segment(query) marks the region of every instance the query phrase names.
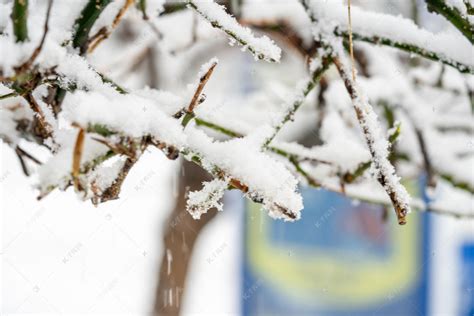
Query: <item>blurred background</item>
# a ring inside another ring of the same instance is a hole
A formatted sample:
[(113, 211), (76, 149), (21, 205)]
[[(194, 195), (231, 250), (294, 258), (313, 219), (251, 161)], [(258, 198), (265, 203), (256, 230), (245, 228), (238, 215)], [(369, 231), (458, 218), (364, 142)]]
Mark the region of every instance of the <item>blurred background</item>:
[[(1, 314), (14, 315), (27, 313), (47, 314), (204, 315), (474, 315), (474, 221), (418, 212), (410, 213), (408, 225), (398, 226), (391, 210), (354, 200), (322, 190), (302, 188), (305, 206), (301, 220), (291, 223), (275, 221), (237, 192), (226, 193), (223, 212), (211, 211), (196, 222), (185, 210), (185, 193), (199, 188), (207, 175), (188, 163), (167, 160), (158, 150), (149, 149), (132, 170), (124, 184), (120, 199), (94, 207), (90, 202), (80, 202), (70, 187), (66, 192), (55, 191), (39, 202), (34, 187), (35, 177), (25, 178), (15, 152), (3, 143), (0, 147), (0, 202), (2, 221)], [(172, 30), (157, 41), (153, 30), (136, 29), (133, 15), (124, 21), (110, 39), (104, 42), (90, 58), (97, 68), (119, 83), (131, 88), (147, 86), (179, 92), (194, 79), (201, 65), (215, 55), (221, 61), (206, 89), (207, 105), (197, 114), (212, 119), (231, 115), (247, 124), (238, 126), (241, 131), (263, 122), (267, 111), (306, 74), (306, 61), (287, 39), (270, 35), (285, 51), (284, 59), (277, 65), (255, 63), (253, 58), (234, 49), (214, 30), (187, 10), (157, 19), (155, 27)], [(422, 1), (360, 1), (352, 3), (370, 10), (408, 17), (416, 16), (417, 22), (434, 32), (447, 27), (443, 19), (427, 12)], [(292, 125), (284, 129), (281, 138), (314, 145), (314, 115), (303, 108)], [(406, 183), (411, 194), (423, 197), (423, 178), (414, 178)], [(246, 9), (248, 16), (262, 16), (266, 8), (257, 4)], [(291, 5), (293, 1), (274, 1), (280, 5)], [(194, 43), (194, 36), (207, 39)], [(123, 42), (134, 43), (124, 48)], [(36, 149), (25, 143), (24, 148)]]

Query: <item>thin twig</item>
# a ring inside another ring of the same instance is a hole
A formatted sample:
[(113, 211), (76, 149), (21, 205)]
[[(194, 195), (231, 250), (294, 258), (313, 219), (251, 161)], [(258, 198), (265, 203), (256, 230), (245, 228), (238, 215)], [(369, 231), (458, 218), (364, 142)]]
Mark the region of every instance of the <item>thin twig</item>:
[(265, 141), (262, 147), (267, 148), (276, 136), (286, 123), (293, 119), (296, 112), (300, 107), (303, 103), (305, 99), (317, 84), (326, 70), (328, 69), (331, 64), (331, 58), (332, 50), (324, 50), (323, 56), (317, 56), (319, 65), (315, 66), (313, 65), (311, 70), (310, 77), (305, 84), (302, 89), (296, 93), (294, 98), (291, 102), (291, 106), (287, 108), (287, 110), (281, 121), (275, 126), (272, 134)]
[(27, 152), (19, 146), (17, 144), (16, 151), (20, 153), (21, 153), (21, 155), (26, 157), (30, 159), (32, 161), (39, 165), (43, 165), (41, 164), (43, 163), (29, 153)]
[(15, 92), (10, 92), (12, 93), (5, 94), (0, 96), (0, 100), (6, 99), (12, 97), (18, 96), (19, 95)]
[(24, 160), (22, 152), (16, 146), (15, 151), (15, 152), (18, 158), (19, 158), (20, 164), (22, 168), (22, 170), (25, 175), (25, 176), (29, 176), (30, 174), (25, 161)]
[[(402, 225), (406, 224), (406, 216), (409, 211), (409, 207), (403, 197), (402, 192), (398, 192), (402, 189), (406, 192), (404, 188), (399, 181), (398, 178), (388, 173), (382, 165), (392, 166), (388, 160), (387, 157), (380, 157), (374, 144), (373, 139), (378, 135), (373, 135), (369, 125), (367, 123), (368, 115), (358, 103), (360, 97), (354, 82), (351, 80), (338, 56), (334, 56), (333, 59), (335, 65), (339, 72), (347, 91), (353, 102), (355, 113), (364, 133), (368, 147), (372, 157), (372, 162), (378, 171), (377, 179), (381, 185), (385, 190), (390, 198), (395, 209), (399, 224)], [(395, 189), (394, 186), (400, 187), (400, 190)]]
[(351, 61), (351, 63), (352, 77), (354, 81), (356, 80), (355, 65), (354, 58), (353, 43), (352, 26), (351, 7), (351, 0), (348, 0), (348, 17), (349, 45)]
[[(302, 161), (306, 158), (304, 158), (275, 147), (268, 147), (271, 151), (285, 158), (289, 159), (289, 162), (293, 164), (298, 174), (305, 178), (308, 184), (312, 187), (319, 188), (323, 188), (330, 191), (342, 194), (349, 197), (370, 203), (381, 204), (388, 206), (390, 206), (392, 202), (385, 202), (377, 200), (371, 200), (366, 197), (360, 196), (346, 191), (340, 186), (329, 186), (315, 179), (301, 168), (296, 168), (294, 161)], [(427, 208), (412, 206), (419, 211), (426, 211), (432, 213), (459, 218), (474, 218), (474, 213), (465, 213), (454, 211), (447, 211), (431, 207)], [(243, 137), (244, 135), (214, 123), (197, 118), (196, 122), (200, 121), (200, 125), (205, 126), (230, 137)], [(353, 173), (355, 177), (362, 173), (370, 167), (372, 161), (368, 161), (360, 165), (360, 170)], [(342, 179), (348, 183), (353, 183), (354, 180)], [(294, 156), (293, 163), (289, 158)]]
[(45, 40), (47, 34), (49, 29), (48, 24), (49, 26), (49, 21), (53, 0), (49, 0), (46, 15), (43, 34), (41, 40), (39, 44), (35, 49), (29, 59), (24, 63), (18, 67), (18, 71), (21, 72), (27, 70), (34, 62), (41, 51), (43, 47)]
[(113, 21), (110, 29), (104, 28), (101, 29), (97, 34), (92, 37), (90, 41), (90, 45), (88, 49), (88, 54), (92, 53), (99, 44), (104, 40), (109, 37), (112, 32), (118, 25), (129, 7), (133, 4), (134, 0), (126, 0), (125, 3), (119, 11), (115, 17)]
[(44, 138), (48, 138), (48, 137), (52, 136), (53, 130), (52, 126), (49, 124), (43, 111), (33, 96), (31, 92), (27, 92), (23, 97), (28, 103), (33, 111), (37, 114), (36, 117), (35, 117), (38, 123), (41, 130), (42, 131), (40, 131)]
[(205, 86), (212, 74), (218, 62), (214, 61), (205, 74), (202, 75), (199, 80), (199, 83), (195, 92), (188, 106), (185, 110), (185, 115), (182, 121), (182, 126), (185, 127), (194, 117), (194, 110), (195, 108), (198, 104), (201, 97), (201, 94)]

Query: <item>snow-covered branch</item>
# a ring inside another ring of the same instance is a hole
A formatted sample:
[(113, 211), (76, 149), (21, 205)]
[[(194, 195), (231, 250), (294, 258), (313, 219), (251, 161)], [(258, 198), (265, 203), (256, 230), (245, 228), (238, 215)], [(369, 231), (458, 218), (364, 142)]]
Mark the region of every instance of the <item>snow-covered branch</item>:
[(391, 200), (398, 218), (399, 224), (406, 224), (406, 217), (410, 210), (410, 197), (406, 190), (400, 182), (400, 178), (395, 174), (395, 170), (388, 159), (389, 151), (388, 152), (389, 144), (382, 134), (377, 116), (372, 107), (368, 102), (365, 95), (361, 94), (360, 89), (351, 76), (350, 66), (347, 63), (340, 52), (333, 60), (343, 80), (347, 90), (352, 100), (356, 115), (365, 137), (372, 159), (375, 176), (379, 182), (385, 189)]
[(208, 21), (212, 26), (220, 29), (232, 38), (231, 43), (232, 45), (235, 41), (245, 49), (249, 50), (253, 54), (256, 59), (274, 62), (278, 62), (280, 60), (281, 50), (271, 39), (266, 36), (263, 36), (259, 38), (255, 37), (251, 30), (240, 25), (233, 17), (226, 13), (223, 7), (211, 0), (189, 0), (188, 2), (189, 6), (195, 10)]
[[(455, 67), (461, 72), (473, 73), (474, 66), (469, 52), (473, 46), (458, 33), (432, 34), (403, 18), (353, 9), (353, 25), (356, 62), (361, 74), (354, 81), (342, 47), (343, 38), (348, 35), (346, 8), (340, 3), (317, 0), (303, 0), (311, 20), (305, 21), (309, 40), (294, 21), (282, 22), (276, 14), (273, 19), (248, 20), (244, 9), (239, 16), (246, 28), (214, 1), (188, 1), (171, 8), (169, 4), (139, 2), (137, 7), (127, 0), (120, 2), (90, 0), (79, 3), (53, 1), (52, 9), (42, 2), (18, 1), (0, 6), (12, 13), (12, 20), (2, 29), (0, 59), (0, 137), (17, 155), (25, 174), (36, 173), (41, 198), (53, 190), (74, 187), (79, 197), (97, 204), (118, 198), (128, 174), (147, 150), (155, 148), (171, 160), (180, 156), (204, 168), (214, 179), (188, 196), (188, 211), (197, 219), (210, 208), (222, 209), (220, 198), (226, 190), (237, 189), (247, 198), (262, 205), (272, 217), (292, 221), (300, 218), (303, 202), (298, 190), (299, 183), (342, 193), (354, 198), (394, 206), (400, 223), (404, 223), (410, 207), (423, 209), (426, 205), (416, 198), (410, 200), (393, 167), (406, 179), (416, 179), (423, 170), (429, 170), (436, 179), (436, 187), (447, 187), (451, 198), (436, 200), (429, 206), (429, 211), (473, 218), (472, 209), (454, 210), (452, 200), (472, 201), (473, 177), (463, 171), (472, 161), (473, 149), (467, 145), (473, 132), (469, 95), (473, 79), (439, 63), (424, 63), (418, 66), (399, 63), (399, 54), (363, 42), (380, 43), (424, 56)], [(267, 74), (241, 96), (228, 97), (228, 90), (237, 90), (235, 81), (241, 75), (226, 68), (226, 50), (217, 52), (222, 57), (220, 67), (214, 58), (202, 66), (192, 84), (186, 86), (191, 68), (205, 56), (218, 55), (211, 52), (216, 30), (195, 23), (190, 14), (166, 14), (176, 9), (191, 8), (259, 59), (280, 62), (281, 50), (267, 36), (255, 37), (251, 29), (278, 35), (289, 50), (280, 64), (257, 64), (273, 71), (298, 58), (298, 65), (283, 79)], [(219, 107), (215, 97), (205, 98), (205, 94), (221, 93), (239, 105), (234, 107)], [(145, 73), (161, 82), (168, 91), (146, 88)], [(152, 21), (162, 36), (151, 39), (139, 33), (143, 26), (148, 30)], [(111, 54), (110, 49), (126, 46), (131, 38), (137, 38), (138, 45), (127, 45), (126, 53)], [(37, 143), (48, 154), (36, 155), (23, 142)], [(105, 39), (110, 42), (91, 56), (86, 54)], [(130, 63), (128, 52), (141, 58)], [(71, 12), (68, 18), (59, 17), (57, 12)], [(447, 150), (439, 150), (433, 141), (439, 141)], [(330, 68), (334, 63), (343, 81)], [(222, 79), (226, 73), (233, 75), (232, 81)], [(296, 1), (293, 7), (306, 14)], [(191, 26), (177, 29), (169, 25)], [(120, 55), (110, 63), (111, 55)], [(151, 19), (163, 13), (156, 22)], [(273, 9), (265, 13), (272, 17)], [(389, 72), (395, 68), (398, 75)]]
[(455, 5), (449, 1), (441, 0), (425, 0), (428, 6), (428, 10), (433, 11), (443, 16), (465, 36), (473, 45), (474, 43), (474, 20), (469, 17), (468, 8), (467, 9), (468, 2), (464, 3), (459, 3)]
[(264, 141), (263, 147), (267, 147), (272, 141), (284, 125), (290, 121), (292, 121), (296, 112), (303, 103), (308, 94), (309, 94), (318, 83), (323, 74), (331, 66), (331, 60), (332, 50), (327, 48), (321, 48), (318, 52), (316, 57), (310, 62), (310, 73), (309, 78), (299, 86), (294, 96), (288, 101), (286, 103), (280, 117), (276, 117), (273, 126), (273, 131), (269, 137)]
[[(391, 15), (364, 11), (354, 6), (352, 10), (352, 18), (353, 22), (352, 29), (353, 39), (371, 43), (389, 46), (433, 60), (442, 62), (459, 70), (460, 72), (474, 74), (474, 62), (472, 58), (472, 45), (463, 37), (457, 34), (445, 33), (435, 34), (420, 28), (410, 20)], [(315, 24), (315, 33), (332, 33), (337, 36), (347, 38), (349, 37), (349, 33), (345, 8), (340, 1), (300, 0)]]

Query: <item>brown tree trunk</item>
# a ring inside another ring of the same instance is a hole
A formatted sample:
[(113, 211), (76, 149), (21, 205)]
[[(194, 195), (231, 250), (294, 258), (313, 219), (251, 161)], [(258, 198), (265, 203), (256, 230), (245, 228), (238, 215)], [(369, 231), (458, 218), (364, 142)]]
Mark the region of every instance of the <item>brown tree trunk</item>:
[(167, 220), (164, 229), (164, 248), (158, 278), (158, 286), (156, 291), (154, 309), (154, 315), (179, 315), (182, 304), (182, 298), (185, 287), (186, 278), (189, 264), (195, 243), (201, 231), (216, 215), (216, 210), (214, 209), (203, 215), (200, 220), (194, 220), (186, 210), (186, 192), (190, 190), (196, 190), (201, 188), (202, 182), (209, 179), (209, 175), (204, 170), (192, 163), (185, 161), (183, 162), (184, 174), (179, 185), (179, 193), (177, 202), (173, 211)]

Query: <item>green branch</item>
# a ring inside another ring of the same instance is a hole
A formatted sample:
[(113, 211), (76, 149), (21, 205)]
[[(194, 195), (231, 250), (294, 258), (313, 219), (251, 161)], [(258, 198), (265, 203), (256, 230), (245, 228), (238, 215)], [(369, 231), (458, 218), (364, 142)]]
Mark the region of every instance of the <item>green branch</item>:
[(27, 24), (28, 12), (28, 0), (15, 0), (13, 6), (11, 17), (13, 24), (13, 31), (17, 42), (24, 42), (28, 40), (28, 28)]
[(474, 45), (474, 27), (467, 18), (462, 16), (461, 12), (456, 8), (449, 5), (443, 0), (425, 0), (429, 11), (431, 12), (435, 12), (443, 16), (447, 20), (455, 27)]
[(76, 19), (74, 32), (73, 39), (73, 48), (79, 48), (81, 56), (87, 52), (89, 36), (90, 31), (95, 22), (105, 8), (112, 0), (90, 0), (81, 12), (80, 16)]
[[(270, 146), (268, 149), (278, 155), (288, 159), (288, 160), (295, 168), (296, 172), (306, 179), (310, 187), (321, 188), (321, 187), (329, 191), (338, 193), (366, 202), (376, 204), (380, 204), (388, 206), (393, 205), (389, 202), (383, 201), (375, 201), (363, 196), (357, 196), (349, 193), (340, 188), (336, 190), (336, 187), (328, 187), (316, 180), (303, 169), (299, 163), (303, 158), (295, 154), (291, 153), (279, 148)], [(196, 117), (196, 122), (198, 125), (207, 127), (230, 137), (244, 137), (245, 135), (222, 126)], [(419, 208), (414, 207), (420, 211), (424, 211), (425, 210), (431, 213), (435, 213), (452, 216), (458, 218), (474, 218), (474, 214), (469, 214), (453, 211), (449, 211), (433, 208)], [(356, 178), (357, 178), (365, 172), (371, 166), (371, 160), (364, 163), (361, 163), (354, 173), (350, 174)], [(201, 164), (200, 159), (193, 157), (193, 161), (199, 165)], [(347, 183), (353, 183), (355, 179), (351, 181), (344, 181)], [(185, 152), (182, 154), (189, 154), (189, 152)], [(393, 134), (398, 134), (395, 130)], [(457, 188), (462, 188), (462, 184)], [(444, 175), (443, 178), (447, 179)]]
[[(465, 64), (451, 59), (443, 55), (426, 49), (415, 45), (397, 41), (388, 38), (377, 36), (368, 36), (353, 32), (353, 40), (357, 40), (367, 42), (372, 44), (388, 46), (396, 48), (409, 53), (413, 53), (425, 58), (443, 63), (450, 66), (455, 68), (462, 73), (474, 74), (474, 67)], [(335, 36), (343, 37), (347, 39), (349, 38), (349, 34), (347, 30), (342, 30), (337, 27), (334, 31)]]

